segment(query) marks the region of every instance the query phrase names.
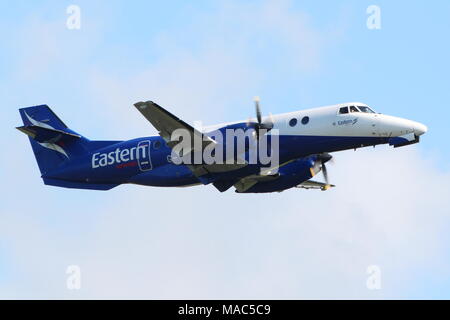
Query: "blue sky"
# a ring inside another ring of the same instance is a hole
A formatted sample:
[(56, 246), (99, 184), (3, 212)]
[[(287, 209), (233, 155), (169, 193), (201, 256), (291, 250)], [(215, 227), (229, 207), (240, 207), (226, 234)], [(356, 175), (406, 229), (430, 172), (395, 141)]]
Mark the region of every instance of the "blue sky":
[[(44, 1), (1, 2), (0, 87), (3, 103), (1, 114), (8, 124), (0, 130), (9, 156), (2, 159), (2, 193), (7, 195), (0, 206), (5, 223), (0, 230), (0, 297), (235, 297), (235, 290), (220, 281), (235, 283), (253, 274), (240, 297), (402, 297), (449, 298), (448, 213), (449, 170), (448, 127), (450, 92), (448, 88), (450, 71), (448, 34), (450, 30), (450, 2), (443, 1), (422, 1), (284, 1), (154, 1)], [(406, 150), (364, 150), (359, 157), (347, 152), (333, 168), (335, 179), (341, 178), (341, 189), (330, 195), (305, 193), (295, 190), (268, 198), (224, 196), (211, 189), (162, 190), (127, 186), (105, 193), (63, 190), (42, 186), (27, 140), (12, 128), (20, 124), (18, 107), (47, 103), (70, 127), (92, 139), (124, 139), (154, 134), (155, 130), (133, 109), (132, 103), (151, 98), (187, 121), (201, 120), (206, 124), (243, 119), (253, 115), (252, 98), (255, 94), (261, 96), (263, 112), (277, 113), (347, 101), (363, 101), (379, 112), (412, 119), (426, 124), (429, 130), (420, 143)], [(147, 292), (126, 275), (116, 291), (107, 286), (115, 275), (101, 272), (111, 262), (117, 262), (115, 271), (125, 270), (145, 277), (145, 265), (163, 280), (174, 272), (190, 277), (182, 288), (173, 283), (166, 286), (149, 277), (158, 290)], [(364, 282), (365, 268), (372, 260), (385, 261), (387, 279), (402, 279), (406, 284), (394, 284), (375, 294), (357, 286), (356, 281)], [(80, 293), (68, 292), (59, 286), (64, 279), (64, 266), (77, 261), (84, 262), (87, 277), (101, 279)], [(368, 194), (389, 199), (384, 209), (374, 209), (369, 202), (341, 197), (350, 191), (357, 192), (357, 180), (369, 185)], [(232, 214), (223, 208), (210, 211), (192, 204), (186, 205), (184, 216), (169, 203), (174, 199), (201, 201), (205, 195), (209, 204), (232, 201)], [(278, 262), (264, 259), (256, 267), (238, 240), (244, 241), (253, 252), (263, 252), (256, 239), (272, 248)], [(360, 263), (361, 269), (339, 261), (337, 269), (319, 271), (313, 262), (329, 262), (331, 250)], [(187, 239), (188, 248), (207, 257), (176, 259), (165, 254)], [(352, 229), (333, 229), (321, 240), (301, 226), (305, 218), (310, 229), (320, 232), (330, 218)], [(381, 30), (368, 30), (366, 8), (373, 3), (381, 8)], [(81, 8), (81, 30), (68, 30), (66, 9), (72, 3)], [(306, 271), (316, 270), (314, 275), (304, 278), (286, 266), (302, 269), (303, 256), (311, 261)], [(326, 212), (338, 206), (334, 216), (296, 216), (291, 212)], [(176, 232), (175, 240), (150, 225), (153, 236), (146, 236), (145, 222), (153, 223), (169, 233)], [(300, 244), (296, 236), (300, 236), (323, 250), (323, 256)], [(303, 254), (295, 257), (275, 246), (293, 244)], [(266, 212), (262, 217), (237, 213), (254, 207)], [(256, 285), (269, 274), (287, 274), (262, 286)], [(417, 256), (408, 253), (406, 239), (419, 246)], [(264, 242), (264, 232), (280, 239), (274, 245)], [(351, 285), (327, 281), (327, 277), (347, 279)], [(142, 257), (128, 246), (148, 250), (148, 256)], [(51, 284), (46, 292), (37, 278), (46, 279)], [(188, 223), (186, 230), (178, 223), (170, 224), (171, 219)], [(376, 167), (380, 176), (369, 174), (368, 167)], [(345, 234), (354, 234), (358, 242), (347, 241)], [(33, 243), (42, 245), (42, 257), (36, 252)], [(237, 219), (243, 224), (237, 227), (226, 217)], [(131, 240), (117, 241), (116, 235), (129, 236)], [(128, 260), (131, 267), (123, 267), (117, 260)], [(340, 241), (346, 245), (334, 247), (329, 244)], [(155, 267), (152, 255), (162, 262)], [(182, 273), (173, 264), (185, 266)], [(205, 244), (212, 237), (213, 248)], [(128, 197), (136, 203), (130, 204), (123, 199)], [(118, 246), (117, 253), (107, 243)], [(363, 227), (372, 231), (361, 234)], [(217, 247), (225, 254), (217, 255)]]
[[(320, 63), (310, 67), (292, 68), (295, 52), (289, 52), (287, 47), (276, 38), (248, 30), (261, 22), (251, 21), (240, 31), (248, 31), (242, 63), (251, 63), (256, 71), (254, 89), (263, 98), (269, 112), (286, 111), (298, 106), (305, 107), (357, 100), (365, 101), (379, 111), (422, 121), (430, 127), (426, 144), (420, 145), (446, 156), (448, 151), (441, 147), (448, 134), (445, 130), (448, 111), (445, 102), (450, 97), (447, 89), (449, 68), (445, 58), (450, 48), (446, 36), (450, 27), (447, 15), (450, 5), (447, 1), (436, 1), (431, 4), (420, 1), (382, 1), (376, 2), (382, 10), (382, 30), (370, 30), (366, 28), (366, 8), (372, 1), (332, 1), (319, 6), (313, 1), (294, 2), (285, 4), (291, 10), (304, 11), (307, 25), (321, 36), (315, 44), (319, 47)], [(233, 11), (233, 4), (225, 2), (171, 2), (167, 4), (144, 2), (132, 6), (120, 1), (98, 2), (94, 3), (81, 1), (83, 28), (79, 31), (60, 30), (60, 57), (50, 71), (33, 76), (28, 82), (36, 91), (47, 93), (54, 88), (64, 94), (72, 91), (78, 103), (90, 103), (80, 92), (87, 81), (86, 71), (107, 70), (115, 77), (137, 73), (167, 56), (172, 57), (178, 53), (195, 55), (209, 46), (219, 45), (221, 49), (233, 51), (234, 36), (242, 27), (234, 17), (225, 16)], [(71, 2), (42, 1), (33, 3), (19, 2), (14, 5), (3, 3), (1, 68), (3, 81), (19, 91), (26, 84), (15, 76), (17, 58), (27, 57), (26, 53), (18, 53), (18, 43), (28, 30), (41, 20), (64, 26), (66, 15), (60, 15)], [(9, 97), (10, 106), (34, 104), (33, 94), (22, 97)], [(209, 18), (222, 10), (226, 12), (223, 19), (212, 26), (222, 37), (216, 39)], [(257, 1), (245, 1), (241, 6), (251, 9), (260, 6)], [(231, 120), (244, 115), (233, 110), (226, 118)], [(32, 42), (28, 49), (29, 55), (41, 44)], [(177, 49), (168, 53), (165, 48)], [(297, 63), (304, 57), (299, 54)], [(243, 15), (236, 9), (236, 16)], [(34, 89), (27, 85), (27, 92)], [(237, 99), (244, 106), (244, 99)], [(49, 99), (43, 94), (42, 100)], [(55, 88), (58, 79), (60, 84)]]

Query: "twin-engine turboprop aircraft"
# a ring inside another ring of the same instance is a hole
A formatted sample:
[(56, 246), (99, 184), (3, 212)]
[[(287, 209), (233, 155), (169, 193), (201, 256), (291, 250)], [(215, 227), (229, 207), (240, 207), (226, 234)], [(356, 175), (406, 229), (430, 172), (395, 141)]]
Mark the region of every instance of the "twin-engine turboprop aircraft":
[[(358, 102), (346, 103), (265, 117), (261, 115), (258, 100), (256, 100), (256, 118), (213, 126), (201, 129), (194, 128), (153, 102), (139, 102), (134, 105), (159, 132), (159, 136), (144, 137), (126, 141), (100, 141), (90, 140), (68, 128), (46, 104), (19, 109), (24, 125), (16, 128), (28, 135), (44, 182), (48, 185), (70, 188), (102, 190), (108, 190), (122, 184), (129, 183), (149, 186), (178, 187), (213, 184), (219, 191), (223, 192), (234, 186), (237, 193), (256, 193), (279, 192), (293, 187), (326, 190), (334, 186), (329, 183), (325, 163), (331, 159), (330, 152), (384, 144), (399, 147), (419, 142), (419, 137), (427, 131), (427, 127), (420, 123), (374, 112), (368, 105)], [(324, 177), (324, 182), (310, 180), (321, 170)]]

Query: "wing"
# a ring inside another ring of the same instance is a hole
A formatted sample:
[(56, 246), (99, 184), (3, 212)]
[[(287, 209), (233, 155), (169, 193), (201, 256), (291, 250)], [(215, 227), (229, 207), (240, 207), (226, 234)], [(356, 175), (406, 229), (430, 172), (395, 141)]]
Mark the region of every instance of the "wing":
[(241, 193), (246, 191), (258, 183), (271, 181), (275, 180), (279, 177), (278, 173), (277, 175), (254, 175), (246, 177), (240, 180), (237, 183), (233, 184), (237, 191)]
[(180, 141), (172, 141), (171, 138), (173, 132), (178, 129), (183, 129), (189, 132), (192, 140), (191, 143), (192, 148), (195, 148), (194, 139), (200, 139), (203, 143), (203, 147), (205, 147), (211, 143), (217, 143), (209, 137), (204, 135), (199, 131), (152, 101), (145, 102), (140, 102), (133, 104), (149, 122), (158, 130), (159, 134), (171, 148)]
[[(159, 134), (166, 142), (169, 147), (173, 148), (173, 147), (180, 142), (178, 140), (172, 141), (172, 134), (175, 130), (182, 129), (186, 130), (189, 132), (191, 139), (191, 150), (186, 150), (185, 155), (190, 152), (202, 152), (207, 145), (218, 143), (210, 137), (202, 133), (152, 101), (134, 103), (134, 105), (143, 116), (158, 130)], [(214, 181), (210, 179), (206, 180), (201, 178), (204, 176), (211, 173), (221, 173), (236, 170), (246, 166), (247, 164), (234, 163), (236, 164), (189, 164), (187, 165), (196, 176), (205, 184)], [(202, 141), (201, 146), (197, 143), (197, 144), (193, 141)]]

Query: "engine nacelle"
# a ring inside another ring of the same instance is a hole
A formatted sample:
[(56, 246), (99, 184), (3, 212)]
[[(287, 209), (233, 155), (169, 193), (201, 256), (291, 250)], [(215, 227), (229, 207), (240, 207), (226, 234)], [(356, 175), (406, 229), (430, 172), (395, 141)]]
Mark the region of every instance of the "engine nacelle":
[(308, 157), (295, 160), (279, 168), (279, 177), (273, 181), (259, 182), (242, 193), (267, 193), (279, 191), (279, 192), (296, 186), (305, 181), (310, 179), (321, 170), (321, 162), (316, 154)]

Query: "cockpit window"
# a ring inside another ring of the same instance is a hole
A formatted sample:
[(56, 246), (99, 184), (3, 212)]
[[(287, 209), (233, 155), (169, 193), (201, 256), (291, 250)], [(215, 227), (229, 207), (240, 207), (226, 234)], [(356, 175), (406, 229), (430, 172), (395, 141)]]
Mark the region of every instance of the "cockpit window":
[(367, 106), (358, 106), (358, 108), (362, 111), (360, 112), (369, 113), (375, 113), (372, 109)]
[(348, 107), (341, 107), (339, 110), (339, 114), (345, 114), (349, 113), (348, 111)]
[(354, 106), (350, 106), (350, 112), (353, 112), (351, 113), (356, 112), (361, 112)]

